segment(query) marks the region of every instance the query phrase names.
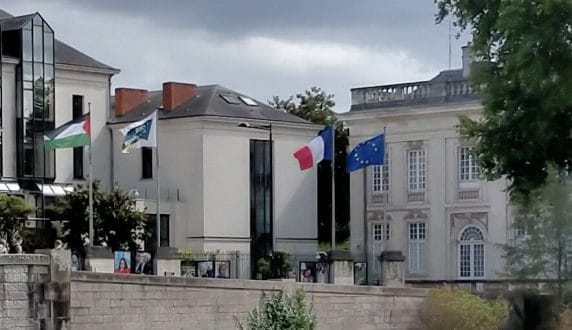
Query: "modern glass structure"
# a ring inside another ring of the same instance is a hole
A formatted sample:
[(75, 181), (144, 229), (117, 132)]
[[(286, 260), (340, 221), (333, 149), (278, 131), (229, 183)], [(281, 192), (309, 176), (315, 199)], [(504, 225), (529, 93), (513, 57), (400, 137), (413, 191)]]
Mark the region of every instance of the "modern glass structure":
[[(16, 111), (16, 175), (21, 186), (33, 191), (38, 189), (37, 185), (54, 182), (55, 176), (55, 152), (44, 149), (43, 136), (48, 131), (54, 129), (55, 116), (54, 79), (54, 33), (52, 29), (45, 21), (39, 13), (29, 15), (0, 20), (2, 52), (2, 57), (14, 58), (19, 60), (16, 66), (16, 101), (14, 109), (7, 109), (2, 106), (2, 111)], [(36, 202), (39, 212), (38, 216), (43, 216), (44, 198), (39, 198)], [(3, 126), (14, 124), (2, 122)]]

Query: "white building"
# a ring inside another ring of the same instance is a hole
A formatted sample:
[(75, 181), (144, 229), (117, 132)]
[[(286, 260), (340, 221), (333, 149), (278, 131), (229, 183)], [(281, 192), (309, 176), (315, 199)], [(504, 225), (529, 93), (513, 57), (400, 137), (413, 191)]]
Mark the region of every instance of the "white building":
[[(163, 84), (163, 91), (151, 91), (117, 88), (113, 99), (115, 116), (111, 122), (113, 149), (113, 179), (126, 191), (136, 191), (151, 219), (156, 215), (157, 174), (160, 178), (161, 246), (171, 246), (196, 252), (222, 251), (240, 251), (258, 258), (273, 250), (287, 251), (294, 254), (313, 254), (317, 248), (317, 174), (315, 168), (301, 173), (292, 155), (293, 151), (313, 138), (320, 128), (292, 115), (282, 112), (242, 94), (217, 85), (205, 86), (171, 82)], [(158, 108), (159, 114), (158, 134), (159, 172), (156, 167), (155, 150), (150, 148), (133, 149), (128, 155), (121, 152), (123, 137), (119, 129), (130, 123), (148, 116)], [(271, 156), (270, 137), (273, 142), (273, 152)]]
[(351, 251), (355, 259), (368, 261), (369, 283), (379, 281), (380, 267), (379, 256), (383, 250), (401, 250), (406, 258), (406, 282), (481, 281), (503, 278), (504, 264), (501, 245), (507, 243), (512, 234), (510, 217), (504, 181), (487, 182), (479, 179), (478, 168), (469, 152), (470, 147), (456, 130), (459, 114), (477, 118), (482, 110), (478, 97), (465, 81), (471, 63), (464, 58), (464, 69), (443, 71), (429, 81), (351, 89), (352, 105), (350, 111), (341, 117), (350, 128), (350, 147), (386, 130), (386, 165), (373, 167), (351, 173)]
[[(54, 31), (39, 13), (16, 17), (0, 10), (0, 21), (2, 48), (1, 59), (1, 123), (2, 131), (0, 172), (1, 172), (0, 192), (24, 195), (30, 204), (36, 206), (36, 218), (46, 218), (55, 196), (63, 195), (70, 184), (83, 182), (87, 175), (87, 160), (86, 149), (49, 151), (43, 148), (43, 134), (73, 118), (86, 114), (91, 103), (92, 120), (91, 125), (94, 148), (94, 175), (101, 180), (105, 188), (111, 185), (111, 173), (109, 163), (111, 156), (111, 136), (106, 124), (109, 117), (110, 79), (118, 70), (99, 62), (54, 38)], [(29, 222), (28, 226), (35, 226), (34, 222)]]

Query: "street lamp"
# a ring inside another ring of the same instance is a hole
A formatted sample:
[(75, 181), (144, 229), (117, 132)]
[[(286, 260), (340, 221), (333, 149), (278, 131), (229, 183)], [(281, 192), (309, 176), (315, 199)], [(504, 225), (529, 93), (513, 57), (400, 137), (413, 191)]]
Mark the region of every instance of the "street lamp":
[(274, 252), (276, 245), (275, 225), (274, 216), (274, 172), (273, 149), (272, 122), (270, 122), (266, 125), (252, 125), (247, 122), (239, 122), (238, 127), (255, 129), (267, 131), (269, 132), (269, 136), (268, 140), (269, 142), (270, 164), (271, 171), (270, 182), (270, 216), (272, 239), (272, 243), (271, 252)]

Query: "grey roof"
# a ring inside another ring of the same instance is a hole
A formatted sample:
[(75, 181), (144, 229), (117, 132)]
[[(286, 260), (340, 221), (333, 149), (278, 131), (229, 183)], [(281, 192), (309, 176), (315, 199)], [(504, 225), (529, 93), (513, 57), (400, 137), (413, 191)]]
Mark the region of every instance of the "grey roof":
[[(55, 38), (55, 62), (61, 64), (73, 65), (119, 72), (119, 70), (94, 59), (91, 57), (68, 45)], [(38, 13), (15, 17), (0, 8), (0, 24), (3, 30), (8, 30), (17, 29), (21, 27), (36, 15), (40, 15)]]
[[(309, 124), (309, 122), (301, 118), (274, 108), (245, 95), (218, 85), (209, 85), (205, 86), (197, 86), (195, 95), (189, 100), (171, 111), (159, 110), (159, 119), (164, 119), (201, 116), (208, 116), (270, 121)], [(126, 115), (119, 117), (112, 117), (109, 123), (126, 123), (139, 120), (147, 116), (155, 110), (162, 107), (162, 91), (150, 91), (146, 102), (130, 111)], [(253, 100), (258, 104), (255, 106), (250, 106), (238, 99), (239, 104), (231, 104), (224, 100), (220, 95), (228, 95), (232, 97), (245, 97)], [(115, 102), (115, 98), (113, 96), (112, 101), (113, 107)]]

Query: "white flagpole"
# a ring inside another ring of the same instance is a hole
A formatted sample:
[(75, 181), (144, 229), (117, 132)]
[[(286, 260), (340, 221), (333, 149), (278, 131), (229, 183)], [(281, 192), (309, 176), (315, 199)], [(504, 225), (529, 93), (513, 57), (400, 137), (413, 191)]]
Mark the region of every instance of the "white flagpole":
[(160, 248), (160, 241), (161, 243), (160, 236), (160, 182), (159, 159), (159, 154), (158, 149), (159, 145), (158, 118), (158, 110), (156, 110), (155, 117), (155, 139), (156, 147), (155, 145), (156, 163), (156, 191), (157, 189), (156, 196), (157, 197), (156, 204), (156, 221), (157, 249)]
[(331, 248), (334, 252), (336, 248), (336, 217), (335, 219), (336, 211), (335, 209), (336, 205), (336, 201), (335, 178), (335, 158), (336, 154), (335, 143), (335, 133), (336, 135), (335, 125), (332, 125), (332, 150), (331, 173), (332, 199), (331, 206), (332, 204), (331, 227)]
[(89, 176), (88, 181), (89, 189), (88, 187), (89, 195), (88, 207), (89, 209), (89, 245), (91, 248), (94, 244), (94, 230), (93, 207), (93, 181), (92, 158), (92, 149), (91, 126), (91, 103), (88, 103), (88, 107), (90, 130), (89, 134), (90, 142), (88, 148), (89, 148), (88, 152), (89, 154), (88, 158), (89, 162)]

